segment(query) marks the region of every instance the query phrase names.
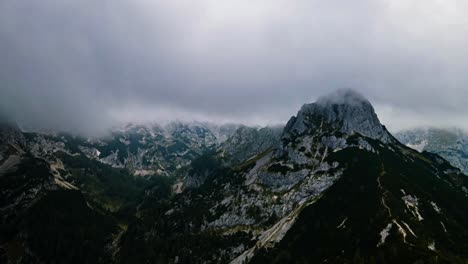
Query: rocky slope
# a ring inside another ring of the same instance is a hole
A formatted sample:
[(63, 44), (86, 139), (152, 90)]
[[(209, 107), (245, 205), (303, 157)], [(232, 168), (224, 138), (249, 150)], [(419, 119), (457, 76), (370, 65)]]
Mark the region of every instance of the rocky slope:
[[(233, 151), (241, 161), (243, 148), (222, 144), (236, 132), (237, 126), (232, 125), (220, 126), (197, 124), (172, 123), (164, 127), (156, 125), (129, 125), (113, 130), (107, 138), (87, 139), (63, 133), (44, 134), (31, 132), (23, 133), (14, 122), (3, 121), (0, 125), (0, 179), (1, 187), (0, 208), (2, 216), (0, 258), (5, 262), (19, 263), (52, 262), (68, 262), (91, 263), (111, 261), (116, 243), (128, 224), (137, 215), (136, 208), (145, 196), (145, 192), (154, 194), (153, 198), (161, 199), (170, 196), (172, 192), (171, 186), (177, 179), (181, 179), (188, 168), (197, 168), (197, 159), (208, 153), (219, 155)], [(247, 134), (237, 133), (236, 138), (241, 141), (252, 142), (258, 140), (247, 138), (256, 134)], [(56, 237), (46, 234), (55, 228), (58, 232)], [(93, 243), (82, 242), (88, 237), (93, 238)], [(266, 135), (260, 133), (265, 141)], [(243, 155), (250, 157), (250, 152)], [(49, 239), (40, 238), (47, 235)], [(260, 131), (270, 131), (266, 128)], [(67, 249), (72, 246), (75, 250)]]
[(85, 139), (64, 134), (46, 135), (34, 133), (23, 133), (13, 126), (3, 126), (0, 166), (2, 225), (0, 256), (4, 262), (34, 263), (38, 262), (115, 263), (346, 263), (356, 262), (373, 263), (438, 263), (462, 263), (468, 261), (468, 178), (438, 155), (427, 152), (420, 153), (405, 146), (393, 137), (380, 122), (370, 102), (361, 95), (350, 90), (343, 90), (321, 98), (315, 103), (304, 105), (282, 130), (274, 128), (218, 127), (196, 124), (175, 123), (167, 127), (130, 125), (114, 131), (107, 139)]
[(0, 160), (0, 216), (0, 263), (96, 263), (111, 259), (111, 254), (105, 249), (111, 243), (113, 235), (117, 234), (118, 229), (114, 219), (90, 207), (77, 187), (66, 181), (55, 168), (46, 161), (36, 157), (28, 150), (25, 138), (17, 127), (3, 124), (0, 128), (0, 137), (2, 149), (7, 151)]
[(149, 260), (173, 263), (234, 263), (257, 262), (261, 263), (322, 262), (344, 263), (355, 261), (391, 263), (395, 261), (436, 261), (440, 258), (445, 261), (466, 260), (467, 236), (468, 182), (462, 173), (438, 156), (414, 151), (399, 143), (380, 123), (370, 103), (359, 94), (347, 90), (319, 99), (316, 103), (304, 105), (295, 117), (291, 118), (281, 135), (281, 142), (239, 165), (226, 167), (215, 157), (210, 157), (210, 162), (201, 163), (198, 169), (208, 172), (200, 186), (156, 202), (150, 192), (140, 207), (140, 217), (121, 240), (119, 258), (122, 263), (143, 263)]
[(443, 129), (427, 128), (425, 129), (416, 129), (398, 132), (396, 136), (402, 143), (421, 152), (426, 151), (432, 152), (438, 154), (449, 161), (452, 165), (461, 169), (466, 174), (468, 174), (468, 133), (459, 129)]
[(370, 141), (373, 152), (348, 148), (331, 154), (327, 159), (341, 164), (346, 168), (339, 179), (325, 192), (319, 200), (303, 209), (298, 216), (296, 222), (279, 243), (271, 247), (264, 247), (257, 250), (250, 263), (317, 263), (321, 262), (334, 263), (438, 263), (463, 263), (467, 258), (468, 236), (466, 222), (468, 218), (466, 201), (468, 193), (466, 176), (438, 156), (427, 153), (422, 154), (401, 145), (386, 145), (376, 141)]
[(272, 147), (276, 146), (280, 139), (282, 128), (280, 127), (269, 127), (257, 128), (244, 126), (240, 126), (226, 141), (221, 144), (220, 149), (222, 157), (234, 164), (242, 162), (257, 155), (260, 152)]

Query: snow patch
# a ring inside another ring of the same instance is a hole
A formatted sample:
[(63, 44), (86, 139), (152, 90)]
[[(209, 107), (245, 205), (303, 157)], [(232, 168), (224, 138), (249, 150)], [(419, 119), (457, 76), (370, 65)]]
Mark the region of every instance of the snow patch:
[(408, 224), (403, 221), (402, 222), (411, 234), (415, 237), (417, 237), (415, 233), (413, 231)]
[(442, 221), (440, 222), (443, 228), (445, 233), (449, 233), (448, 232), (443, 222)]
[(136, 176), (146, 176), (155, 174), (155, 171), (153, 170), (138, 169), (134, 171), (133, 175)]
[(418, 151), (418, 152), (422, 152), (424, 149), (428, 144), (427, 140), (424, 140), (419, 143), (415, 144), (407, 144), (406, 146)]
[(184, 183), (182, 182), (181, 182), (174, 184), (172, 187), (172, 191), (176, 194), (178, 194), (182, 193), (184, 188), (183, 189)]
[(394, 219), (392, 220), (394, 224), (398, 227), (398, 232), (402, 235), (404, 243), (408, 243), (406, 241), (407, 234), (403, 227)]
[(170, 214), (174, 213), (175, 210), (173, 209), (171, 209), (165, 212), (166, 217), (167, 216), (172, 215)]
[(439, 214), (441, 213), (441, 211), (440, 207), (438, 207), (436, 203), (432, 201), (431, 200), (431, 204), (436, 212)]
[(393, 224), (391, 223), (389, 223), (380, 233), (381, 238), (378, 244), (377, 243), (377, 247), (379, 247), (384, 244), (386, 239), (389, 235), (389, 233), (391, 229)]
[(435, 245), (435, 241), (432, 242), (428, 244), (428, 249), (433, 250), (431, 251), (436, 251)]
[(59, 186), (65, 189), (74, 190), (79, 190), (79, 188), (69, 183), (64, 180), (60, 176), (56, 176), (54, 179), (54, 182)]
[(402, 199), (405, 203), (406, 206), (418, 220), (419, 221), (423, 220), (424, 219), (419, 212), (419, 207), (418, 198), (415, 196), (409, 195), (405, 195), (407, 196), (403, 196)]

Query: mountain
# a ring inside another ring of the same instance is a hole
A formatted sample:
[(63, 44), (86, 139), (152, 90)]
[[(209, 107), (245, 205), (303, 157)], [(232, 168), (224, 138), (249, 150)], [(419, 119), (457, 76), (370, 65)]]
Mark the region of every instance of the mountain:
[(281, 128), (277, 127), (249, 127), (241, 125), (234, 130), (230, 132), (224, 141), (218, 140), (219, 143), (216, 150), (206, 151), (204, 154), (193, 159), (188, 166), (186, 166), (177, 171), (177, 180), (173, 187), (175, 192), (181, 192), (188, 188), (197, 188), (204, 183), (210, 174), (220, 167), (230, 167), (238, 165), (256, 156), (256, 155), (274, 147), (279, 142), (281, 133)]
[(77, 187), (69, 183), (61, 177), (57, 170), (44, 160), (33, 156), (28, 150), (25, 138), (17, 126), (1, 124), (0, 129), (0, 137), (2, 141), (2, 149), (7, 149), (0, 161), (0, 220), (0, 259), (2, 263), (96, 263), (110, 259), (110, 253), (106, 249), (107, 245), (112, 241), (112, 237), (117, 234), (118, 229), (114, 219), (90, 207)]
[(285, 131), (290, 134), (309, 135), (318, 129), (323, 130), (338, 131), (347, 134), (358, 133), (366, 137), (379, 140), (386, 143), (392, 141), (390, 134), (380, 122), (370, 102), (361, 95), (352, 90), (344, 89), (320, 98), (315, 103), (303, 105), (296, 117), (292, 117), (286, 126)]
[(198, 123), (172, 123), (168, 125), (128, 125), (115, 129), (105, 138), (84, 138), (63, 133), (45, 134), (21, 131), (10, 123), (0, 130), (1, 147), (0, 170), (2, 226), (0, 240), (0, 260), (12, 263), (261, 263), (465, 263), (468, 259), (468, 177), (439, 155), (428, 152), (421, 153), (402, 144), (381, 124), (370, 102), (360, 94), (351, 90), (340, 90), (303, 106), (284, 128), (259, 128), (240, 126), (220, 126)]
[(220, 149), (222, 153), (221, 155), (232, 163), (239, 163), (257, 155), (258, 153), (275, 146), (279, 142), (282, 130), (282, 127), (266, 127), (260, 128), (241, 126), (233, 132), (234, 133), (221, 144)]
[[(87, 263), (108, 262), (113, 258), (115, 244), (125, 231), (128, 224), (136, 215), (136, 209), (143, 199), (145, 192), (156, 192), (153, 197), (165, 198), (171, 195), (173, 183), (181, 177), (186, 167), (197, 167), (196, 159), (208, 153), (221, 154), (221, 145), (236, 132), (238, 125), (223, 125), (217, 126), (198, 123), (187, 123), (173, 122), (164, 127), (156, 124), (138, 125), (129, 124), (112, 130), (109, 136), (101, 138), (85, 138), (64, 133), (50, 133), (22, 132), (15, 123), (3, 120), (0, 125), (0, 182), (1, 186), (0, 207), (2, 218), (0, 242), (0, 259), (4, 262), (20, 263), (57, 262)], [(251, 142), (257, 139), (247, 139), (251, 134), (240, 136), (241, 140)], [(242, 155), (241, 150), (236, 150), (237, 155)], [(86, 239), (92, 239), (93, 243), (86, 242)], [(266, 132), (270, 129), (259, 129)], [(229, 149), (235, 150), (234, 146)]]
[(246, 263), (308, 263), (329, 262), (333, 263), (366, 262), (386, 263), (403, 262), (462, 262), (468, 260), (468, 178), (442, 158), (434, 154), (417, 152), (403, 145), (390, 134), (380, 122), (368, 100), (354, 91), (344, 90), (321, 98), (315, 103), (304, 105), (295, 117), (290, 119), (276, 145), (235, 166), (224, 166), (215, 156), (200, 163), (198, 169), (207, 172), (204, 182), (198, 186), (170, 196), (165, 199), (154, 199), (155, 192), (149, 192), (138, 212), (140, 217), (128, 227), (128, 231), (120, 240), (118, 257), (121, 263), (144, 263), (148, 261), (175, 263)]
[(403, 131), (396, 133), (396, 137), (404, 144), (421, 152), (426, 151), (432, 152), (438, 154), (450, 162), (454, 166), (459, 168), (466, 174), (468, 174), (468, 133), (462, 130), (454, 128), (454, 129), (419, 128), (411, 130)]
[(28, 136), (33, 153), (38, 156), (49, 157), (59, 150), (72, 154), (84, 154), (89, 158), (94, 159), (117, 168), (127, 168), (134, 176), (163, 175), (173, 174), (177, 169), (186, 165), (194, 158), (207, 151), (214, 149), (217, 144), (217, 139), (210, 130), (203, 126), (195, 124), (172, 123), (164, 127), (157, 125), (134, 125), (130, 124), (112, 130), (110, 135), (104, 138), (86, 139), (65, 134), (52, 135), (32, 133)]

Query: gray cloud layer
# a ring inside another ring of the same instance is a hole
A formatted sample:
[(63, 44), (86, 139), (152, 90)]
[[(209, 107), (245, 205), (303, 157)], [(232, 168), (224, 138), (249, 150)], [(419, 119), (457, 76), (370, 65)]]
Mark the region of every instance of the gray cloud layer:
[(376, 0), (343, 1), (199, 0), (160, 1), (140, 0), (124, 1), (6, 0), (0, 2), (0, 108), (25, 125), (88, 132), (99, 131), (119, 121), (162, 121), (178, 118), (267, 124), (287, 121), (301, 106), (334, 89), (353, 88), (365, 95), (375, 106), (381, 119), (392, 129), (423, 125), (456, 125), (468, 128), (468, 76), (466, 72), (468, 61), (468, 2), (461, 0), (392, 1)]

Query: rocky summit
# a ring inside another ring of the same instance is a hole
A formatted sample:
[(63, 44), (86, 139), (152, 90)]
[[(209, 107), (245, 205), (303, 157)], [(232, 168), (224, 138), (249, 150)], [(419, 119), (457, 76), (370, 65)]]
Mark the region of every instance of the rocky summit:
[(170, 126), (128, 126), (103, 139), (87, 139), (61, 134), (47, 135), (9, 130), (8, 145), (20, 146), (21, 152), (5, 151), (0, 161), (1, 204), (2, 215), (1, 260), (10, 263), (234, 263), (462, 263), (468, 262), (468, 177), (439, 155), (411, 149), (394, 138), (380, 122), (370, 102), (356, 91), (340, 90), (303, 106), (284, 128), (223, 127), (203, 124), (174, 124)]
[(347, 89), (345, 90), (339, 90), (326, 96), (321, 97), (315, 103), (303, 105), (296, 117), (292, 117), (286, 126), (285, 133), (297, 134), (301, 135), (308, 134), (312, 134), (314, 130), (321, 129), (326, 129), (339, 131), (346, 134), (358, 133), (366, 137), (379, 140), (386, 143), (391, 142), (391, 136), (385, 128), (380, 122), (370, 102), (360, 94), (352, 90)]

